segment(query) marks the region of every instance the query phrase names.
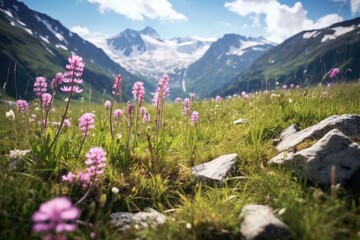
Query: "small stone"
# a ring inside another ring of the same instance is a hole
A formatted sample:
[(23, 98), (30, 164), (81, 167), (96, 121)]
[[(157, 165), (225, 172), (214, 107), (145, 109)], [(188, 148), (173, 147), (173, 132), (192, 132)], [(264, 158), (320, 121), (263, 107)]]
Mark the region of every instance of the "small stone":
[(229, 154), (227, 155), (223, 155), (209, 162), (204, 163), (193, 167), (191, 168), (192, 174), (196, 177), (201, 179), (208, 180), (223, 181), (229, 172), (233, 167), (238, 156), (237, 154)]
[(265, 239), (269, 240), (276, 239), (291, 239), (291, 234), (287, 226), (273, 214), (273, 211), (270, 207), (262, 205), (246, 205), (242, 210), (240, 215), (243, 219), (240, 225), (240, 231), (243, 236), (245, 240), (256, 240)]
[(135, 227), (137, 229), (142, 229), (150, 227), (154, 227), (158, 225), (164, 224), (166, 221), (166, 216), (162, 214), (151, 208), (145, 208), (143, 212), (139, 212), (134, 214), (133, 213), (123, 212), (119, 212), (113, 213), (110, 215), (112, 224), (114, 224), (121, 231), (131, 228), (131, 226)]

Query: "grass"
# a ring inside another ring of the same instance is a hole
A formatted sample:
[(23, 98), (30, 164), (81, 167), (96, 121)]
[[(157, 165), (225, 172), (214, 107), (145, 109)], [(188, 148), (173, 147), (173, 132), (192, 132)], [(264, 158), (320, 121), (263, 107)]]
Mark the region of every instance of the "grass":
[[(358, 196), (343, 191), (334, 199), (329, 193), (308, 184), (295, 174), (282, 168), (268, 165), (268, 160), (277, 154), (272, 140), (278, 138), (282, 130), (295, 122), (301, 129), (312, 125), (331, 115), (348, 113), (360, 115), (360, 83), (334, 85), (327, 98), (321, 96), (326, 87), (319, 87), (275, 92), (278, 96), (272, 98), (270, 93), (252, 94), (248, 100), (235, 97), (218, 103), (209, 100), (192, 102), (191, 109), (199, 112), (200, 121), (196, 128), (187, 122), (182, 113), (182, 104), (166, 103), (164, 111), (164, 125), (157, 142), (154, 141), (155, 131), (155, 118), (144, 125), (140, 124), (136, 144), (131, 143), (131, 149), (126, 148), (127, 130), (125, 120), (114, 125), (114, 135), (121, 134), (121, 138), (111, 139), (108, 121), (109, 114), (102, 105), (74, 101), (70, 105), (69, 117), (73, 127), (64, 130), (54, 148), (48, 153), (47, 148), (57, 130), (55, 125), (43, 134), (39, 125), (28, 121), (29, 116), (23, 117), (21, 113), (15, 110), (15, 122), (5, 118), (5, 112), (11, 109), (6, 105), (0, 105), (0, 188), (2, 192), (0, 198), (0, 239), (37, 239), (38, 235), (32, 233), (31, 217), (41, 203), (58, 196), (68, 196), (75, 204), (87, 191), (75, 185), (69, 185), (61, 181), (61, 176), (70, 171), (75, 172), (84, 168), (85, 153), (92, 147), (100, 146), (107, 152), (107, 167), (100, 181), (100, 201), (93, 192), (80, 206), (82, 221), (95, 224), (95, 228), (80, 225), (77, 231), (68, 235), (72, 239), (88, 239), (91, 232), (96, 231), (98, 239), (240, 239), (240, 211), (245, 204), (268, 204), (289, 227), (295, 239), (360, 239), (360, 212)], [(133, 228), (124, 232), (118, 232), (110, 223), (109, 213), (123, 211), (136, 212), (151, 207), (167, 215), (167, 222), (159, 227), (140, 230)], [(190, 167), (230, 153), (238, 153), (239, 159), (229, 177), (222, 185), (209, 185), (192, 178)], [(95, 112), (95, 128), (91, 136), (86, 139), (79, 158), (76, 158), (82, 137), (77, 120), (84, 112)], [(13, 167), (7, 155), (14, 149), (31, 149), (30, 153)], [(56, 112), (51, 112), (51, 121), (59, 121), (62, 113), (62, 102), (57, 102)], [(146, 133), (150, 134), (156, 165), (152, 166)], [(233, 121), (241, 117), (247, 119), (247, 123), (234, 126)], [(152, 117), (156, 114), (153, 106), (144, 104)], [(40, 116), (40, 111), (35, 111), (36, 103), (32, 102), (30, 112)], [(111, 192), (113, 186), (121, 191), (116, 195)], [(117, 103), (113, 109), (126, 107)]]

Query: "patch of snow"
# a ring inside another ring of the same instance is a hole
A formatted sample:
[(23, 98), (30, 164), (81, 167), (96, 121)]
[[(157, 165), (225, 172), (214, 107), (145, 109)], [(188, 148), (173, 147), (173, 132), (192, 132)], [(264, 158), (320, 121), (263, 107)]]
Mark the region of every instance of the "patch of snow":
[(31, 29), (25, 28), (23, 29), (31, 35), (33, 35), (33, 33)]
[(56, 55), (50, 50), (52, 49), (47, 48), (49, 47), (44, 46), (47, 51), (54, 56)]
[(2, 11), (8, 16), (11, 18), (14, 18), (11, 12), (12, 11), (6, 10), (0, 10)]
[(41, 36), (40, 34), (40, 37), (39, 35), (40, 39), (49, 44), (50, 44), (50, 42), (47, 37)]
[(26, 27), (26, 24), (19, 20), (17, 20), (18, 23), (24, 27)]
[(318, 31), (320, 32), (316, 31), (311, 31), (313, 32), (307, 32), (303, 34), (303, 39), (315, 38), (316, 37), (322, 32)]
[(57, 48), (61, 48), (65, 50), (67, 50), (69, 49), (65, 46), (61, 44), (56, 44), (55, 47)]
[(59, 33), (55, 33), (55, 36), (61, 41), (65, 41), (64, 37)]
[(10, 23), (10, 25), (15, 26), (15, 24), (12, 20)]
[(327, 34), (323, 37), (321, 41), (322, 43), (328, 40), (333, 40), (342, 35), (354, 30), (355, 28), (355, 26), (352, 26), (348, 27), (336, 27), (331, 29), (335, 32), (332, 34)]
[(44, 24), (50, 32), (52, 32), (55, 36), (57, 38), (61, 41), (63, 41), (67, 44), (66, 40), (65, 39), (62, 35), (63, 34), (61, 34), (57, 32), (57, 28), (56, 26), (54, 30), (53, 27), (48, 21), (43, 19), (39, 16), (36, 14), (35, 13), (35, 18), (40, 22)]

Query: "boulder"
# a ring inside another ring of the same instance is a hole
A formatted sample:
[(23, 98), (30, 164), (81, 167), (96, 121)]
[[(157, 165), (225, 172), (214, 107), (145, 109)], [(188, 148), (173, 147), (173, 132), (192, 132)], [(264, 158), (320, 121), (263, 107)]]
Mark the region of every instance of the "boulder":
[(246, 205), (242, 210), (240, 216), (243, 220), (240, 224), (240, 231), (245, 240), (258, 240), (265, 239), (269, 240), (276, 239), (291, 239), (291, 234), (287, 226), (273, 214), (273, 211), (270, 207), (262, 205)]
[(141, 229), (149, 227), (154, 227), (158, 225), (163, 224), (166, 222), (166, 216), (162, 214), (151, 208), (145, 208), (143, 212), (134, 213), (124, 212), (117, 212), (113, 213), (110, 215), (111, 221), (111, 223), (115, 225), (121, 231), (128, 229), (132, 226), (136, 228)]
[(283, 131), (280, 137), (281, 141), (276, 147), (278, 151), (285, 151), (289, 149), (293, 148), (300, 143), (306, 140), (316, 140), (322, 137), (328, 132), (333, 129), (338, 129), (346, 135), (352, 138), (360, 138), (360, 115), (350, 114), (344, 114), (342, 115), (334, 115), (323, 120), (317, 124), (297, 132), (296, 133), (295, 127), (290, 126), (289, 128)]
[(223, 155), (209, 162), (204, 163), (193, 167), (191, 169), (192, 173), (195, 177), (203, 180), (218, 181), (223, 181), (225, 177), (226, 177), (228, 173), (233, 167), (238, 156), (237, 154), (229, 154), (227, 155)]
[(344, 187), (357, 185), (354, 181), (359, 182), (360, 166), (360, 146), (340, 131), (335, 129), (330, 131), (326, 134), (312, 146), (295, 153), (283, 152), (271, 159), (270, 163), (282, 164), (298, 172), (307, 179), (318, 185), (330, 187), (331, 183), (331, 170), (332, 166), (335, 166), (336, 178), (336, 183), (340, 183), (340, 185)]

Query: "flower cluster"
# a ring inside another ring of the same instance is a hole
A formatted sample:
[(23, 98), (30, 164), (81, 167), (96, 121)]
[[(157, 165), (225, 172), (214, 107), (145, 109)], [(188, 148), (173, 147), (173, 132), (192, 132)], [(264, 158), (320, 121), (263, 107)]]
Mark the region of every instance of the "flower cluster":
[(190, 93), (190, 99), (192, 102), (195, 101), (196, 96), (195, 93)]
[(115, 120), (118, 120), (116, 121), (120, 120), (121, 116), (123, 115), (123, 111), (121, 109), (117, 109), (113, 111), (113, 114), (115, 118)]
[(43, 77), (37, 77), (34, 84), (34, 92), (37, 94), (35, 95), (41, 97), (43, 93), (44, 94), (47, 90), (47, 86), (46, 79)]
[(162, 78), (158, 81), (158, 84), (152, 102), (154, 106), (158, 107), (160, 103), (164, 101), (166, 96), (168, 96), (170, 91), (169, 84), (169, 76), (166, 74), (164, 74)]
[(74, 207), (69, 199), (65, 197), (58, 197), (41, 204), (38, 211), (37, 211), (32, 215), (32, 219), (34, 223), (33, 228), (33, 232), (43, 232), (46, 236), (42, 239), (66, 239), (64, 235), (66, 231), (67, 232), (74, 232), (77, 228), (76, 220), (80, 217), (80, 212), (78, 208)]
[(82, 57), (76, 55), (72, 55), (72, 56), (68, 58), (69, 64), (65, 65), (67, 70), (64, 74), (64, 77), (63, 82), (69, 84), (69, 86), (62, 86), (60, 89), (64, 92), (76, 93), (80, 93), (84, 90), (75, 84), (81, 84), (84, 82), (81, 78), (84, 69), (85, 63), (84, 65)]
[(175, 103), (180, 103), (182, 99), (179, 97), (178, 96), (175, 100)]
[(136, 82), (135, 82), (132, 89), (132, 93), (134, 97), (134, 100), (138, 100), (138, 106), (140, 106), (141, 107), (143, 103), (145, 95), (144, 84), (143, 82), (138, 81)]
[(130, 115), (132, 115), (134, 112), (134, 104), (132, 103), (128, 103), (126, 108), (126, 112)]
[(10, 150), (9, 159), (13, 160), (17, 160), (22, 158), (23, 157), (28, 153), (31, 151), (29, 150), (22, 150), (16, 149), (14, 150)]
[(183, 114), (184, 116), (188, 116), (190, 112), (190, 102), (189, 98), (185, 98), (183, 102)]
[(104, 107), (107, 109), (109, 109), (111, 105), (111, 102), (108, 100), (107, 99), (104, 103)]
[(48, 93), (44, 93), (42, 96), (42, 103), (44, 108), (47, 109), (49, 108), (52, 100), (52, 95)]
[(17, 99), (16, 105), (18, 110), (19, 110), (23, 113), (27, 113), (29, 110), (29, 105), (27, 101), (25, 100), (20, 100), (22, 99), (18, 100)]
[(195, 124), (197, 124), (199, 119), (199, 113), (197, 111), (193, 111), (191, 115), (191, 122)]
[(76, 184), (81, 186), (85, 188), (89, 186), (92, 183), (90, 182), (94, 183), (98, 181), (98, 177), (103, 174), (104, 170), (106, 166), (106, 154), (104, 150), (99, 147), (95, 147), (90, 149), (88, 153), (86, 155), (87, 159), (84, 164), (88, 165), (88, 166), (85, 172), (80, 172), (76, 175), (70, 172), (66, 175), (62, 176), (62, 180), (66, 182), (71, 183), (75, 182)]
[(10, 111), (6, 112), (5, 117), (6, 115), (6, 118), (12, 121), (16, 120), (15, 119), (15, 115), (13, 111), (14, 110), (8, 110)]
[(92, 113), (84, 113), (79, 119), (79, 127), (82, 131), (82, 135), (85, 137), (87, 137), (89, 134), (91, 129), (93, 129), (95, 127), (94, 122), (95, 122), (94, 117), (95, 115)]
[(120, 74), (118, 74), (116, 78), (114, 80), (113, 89), (112, 93), (114, 98), (115, 98), (117, 94), (118, 94), (121, 89), (122, 83), (122, 75)]
[(144, 124), (149, 121), (150, 121), (150, 115), (147, 111), (145, 107), (141, 107), (140, 109), (140, 113), (142, 117), (142, 123)]
[(53, 79), (50, 84), (51, 89), (54, 91), (56, 91), (59, 85), (63, 83), (64, 79), (64, 75), (61, 73), (57, 73)]
[(217, 95), (215, 99), (216, 102), (221, 102), (222, 99), (221, 96)]
[(340, 71), (339, 68), (333, 68), (331, 72), (330, 73), (329, 77), (333, 79), (334, 78), (338, 75)]

